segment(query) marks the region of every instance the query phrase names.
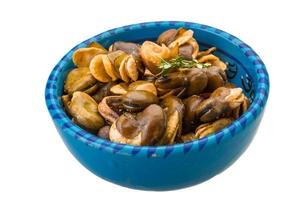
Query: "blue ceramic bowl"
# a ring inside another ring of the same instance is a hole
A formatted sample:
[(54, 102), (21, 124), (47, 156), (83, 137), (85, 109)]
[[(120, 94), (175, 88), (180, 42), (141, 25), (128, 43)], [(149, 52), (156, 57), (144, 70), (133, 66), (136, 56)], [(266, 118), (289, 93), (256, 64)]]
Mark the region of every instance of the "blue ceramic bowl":
[[(46, 103), (54, 124), (67, 147), (82, 165), (98, 176), (114, 183), (127, 187), (148, 190), (168, 190), (186, 187), (205, 181), (226, 169), (244, 152), (254, 137), (262, 117), (269, 90), (269, 80), (267, 71), (262, 61), (254, 51), (246, 44), (234, 36), (215, 28), (195, 23), (172, 21), (163, 21), (159, 22), (152, 22), (130, 25), (110, 30), (95, 36), (81, 43), (68, 52), (59, 62), (52, 71), (47, 82), (45, 94)], [(91, 41), (96, 41), (107, 47), (117, 40), (126, 41), (141, 42), (145, 40), (155, 40), (159, 34), (168, 29), (183, 27), (194, 30), (194, 35), (201, 48), (215, 46), (219, 49), (216, 54), (229, 63), (227, 74), (230, 81), (241, 87), (252, 102), (248, 111), (226, 128), (206, 138), (186, 143), (167, 146), (134, 146), (115, 143), (99, 138), (80, 128), (69, 119), (62, 107), (60, 97), (63, 91), (63, 84), (67, 74), (73, 68), (72, 55), (76, 49), (87, 46)]]

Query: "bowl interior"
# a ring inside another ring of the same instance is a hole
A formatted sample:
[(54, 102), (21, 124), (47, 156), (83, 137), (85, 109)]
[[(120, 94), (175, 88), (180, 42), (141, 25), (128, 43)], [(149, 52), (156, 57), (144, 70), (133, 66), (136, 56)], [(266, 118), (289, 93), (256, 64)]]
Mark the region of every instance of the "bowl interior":
[[(215, 28), (199, 24), (184, 22), (150, 22), (126, 26), (110, 30), (95, 36), (83, 42), (76, 46), (65, 55), (53, 70), (49, 78), (46, 88), (46, 101), (50, 112), (57, 126), (64, 128), (72, 128), (70, 129), (63, 129), (76, 137), (78, 137), (83, 141), (96, 146), (102, 144), (106, 146), (111, 146), (111, 142), (100, 139), (88, 133), (77, 126), (68, 119), (66, 119), (66, 115), (62, 109), (62, 104), (59, 97), (63, 94), (64, 81), (69, 71), (75, 67), (72, 61), (73, 52), (78, 48), (85, 47), (91, 42), (96, 41), (100, 43), (107, 48), (115, 41), (124, 41), (140, 43), (146, 40), (150, 40), (155, 41), (160, 34), (164, 31), (173, 28), (185, 27), (194, 31), (194, 37), (197, 41), (201, 49), (206, 49), (213, 46), (217, 47), (216, 55), (224, 61), (228, 63), (227, 75), (230, 82), (232, 82), (243, 89), (245, 93), (252, 103), (248, 111), (241, 117), (228, 127), (226, 133), (221, 131), (208, 137), (208, 141), (214, 143), (225, 134), (238, 131), (249, 123), (254, 120), (257, 115), (261, 112), (267, 99), (269, 86), (268, 75), (263, 63), (254, 51), (247, 45), (234, 36)], [(132, 145), (125, 145), (126, 149), (131, 150)], [(185, 145), (177, 144), (178, 150)], [(194, 142), (205, 142), (206, 138)], [(115, 143), (116, 148), (122, 148), (125, 146), (120, 146)], [(158, 150), (164, 151), (163, 147), (157, 147)]]

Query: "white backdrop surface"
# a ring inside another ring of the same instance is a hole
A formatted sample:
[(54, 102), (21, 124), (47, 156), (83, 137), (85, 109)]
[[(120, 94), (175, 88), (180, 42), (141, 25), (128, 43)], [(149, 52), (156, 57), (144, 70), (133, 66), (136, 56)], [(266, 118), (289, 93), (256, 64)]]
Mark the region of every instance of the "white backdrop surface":
[[(133, 199), (185, 199), (189, 198), (210, 199), (299, 199), (300, 168), (299, 89), (299, 51), (300, 39), (299, 20), (300, 16), (297, 1), (234, 1), (230, 0), (224, 1), (116, 1), (17, 1), (0, 1), (0, 93), (0, 195), (0, 199), (114, 199), (118, 198)], [(178, 20), (202, 23), (222, 29), (238, 37), (249, 45), (259, 54), (266, 65), (270, 76), (271, 90), (265, 115), (254, 141), (240, 159), (224, 172), (208, 181), (199, 185), (180, 190), (165, 192), (149, 192), (134, 190), (115, 185), (97, 177), (81, 166), (68, 151), (57, 133), (48, 113), (44, 101), (44, 88), (49, 73), (62, 56), (76, 44), (96, 34), (115, 27), (141, 22), (159, 20)]]

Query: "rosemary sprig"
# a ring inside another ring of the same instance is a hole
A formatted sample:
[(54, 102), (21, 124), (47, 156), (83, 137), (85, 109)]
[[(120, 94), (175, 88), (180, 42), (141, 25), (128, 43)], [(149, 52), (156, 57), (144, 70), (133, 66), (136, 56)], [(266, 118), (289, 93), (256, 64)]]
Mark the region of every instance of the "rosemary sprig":
[(193, 67), (202, 68), (207, 68), (211, 66), (211, 64), (209, 63), (199, 63), (198, 60), (195, 59), (191, 60), (185, 60), (185, 59), (181, 57), (177, 57), (172, 59), (171, 59), (168, 61), (161, 59), (161, 62), (159, 66), (162, 70), (159, 74), (160, 75), (164, 75), (168, 73), (171, 69), (182, 68), (195, 68)]

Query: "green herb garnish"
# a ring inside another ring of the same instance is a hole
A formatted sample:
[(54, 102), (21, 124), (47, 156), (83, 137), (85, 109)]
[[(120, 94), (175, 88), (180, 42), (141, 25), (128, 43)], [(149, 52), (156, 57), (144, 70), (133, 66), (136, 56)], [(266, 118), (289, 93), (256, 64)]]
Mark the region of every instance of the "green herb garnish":
[(190, 60), (185, 60), (185, 59), (181, 57), (177, 57), (167, 61), (161, 58), (161, 62), (159, 68), (163, 69), (162, 70), (159, 74), (160, 75), (164, 75), (168, 73), (171, 69), (182, 68), (195, 68), (193, 67), (202, 68), (207, 68), (211, 66), (211, 63), (199, 63), (196, 59)]

